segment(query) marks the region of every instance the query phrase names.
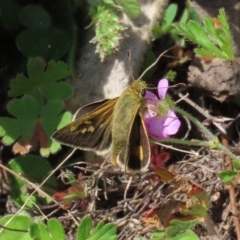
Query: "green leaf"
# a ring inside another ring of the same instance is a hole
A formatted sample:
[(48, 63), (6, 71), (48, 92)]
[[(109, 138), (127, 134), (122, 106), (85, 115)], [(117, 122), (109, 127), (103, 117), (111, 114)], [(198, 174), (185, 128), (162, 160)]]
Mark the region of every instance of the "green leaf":
[(97, 227), (95, 229), (92, 233), (90, 237), (89, 237), (92, 224), (92, 220), (91, 218), (87, 216), (88, 217), (84, 217), (79, 225), (77, 232), (77, 239), (75, 240), (107, 240), (105, 239), (111, 240), (115, 240), (118, 238), (117, 237), (116, 233), (117, 229), (115, 225), (111, 223), (106, 224), (102, 221), (98, 223)]
[(139, 3), (135, 0), (116, 0), (118, 4), (122, 7), (125, 13), (130, 17), (135, 18), (139, 16), (141, 12), (141, 11)]
[(42, 156), (47, 156), (50, 154), (48, 153), (53, 153), (57, 152), (60, 148), (60, 144), (56, 142), (51, 139), (50, 138), (56, 129), (59, 129), (71, 122), (71, 116), (70, 112), (65, 112), (61, 114), (60, 114), (63, 110), (64, 106), (62, 102), (62, 101), (56, 99), (54, 100), (50, 100), (44, 107), (41, 112), (40, 119), (40, 123), (42, 127), (48, 138), (48, 142), (47, 145), (43, 143), (40, 150)]
[(35, 99), (31, 96), (25, 95), (20, 99), (15, 99), (10, 102), (7, 106), (8, 112), (15, 118), (5, 117), (0, 117), (0, 136), (4, 138), (2, 138), (2, 142), (6, 145), (10, 145), (15, 142), (13, 146), (13, 152), (16, 153), (25, 154), (29, 152), (31, 148), (40, 146), (40, 152), (42, 156), (47, 156), (51, 153), (55, 153), (61, 148), (60, 144), (54, 141), (50, 138), (55, 131), (55, 130), (60, 128), (71, 122), (71, 114), (67, 112), (62, 113), (64, 106), (61, 100), (56, 99), (50, 100), (40, 110)]
[(239, 170), (240, 168), (240, 161), (239, 160), (237, 161), (233, 161), (233, 165), (234, 169)]
[(9, 145), (16, 141), (20, 136), (23, 142), (29, 142), (32, 136), (33, 132), (35, 128), (38, 111), (38, 107), (36, 101), (30, 96), (25, 96), (23, 97), (24, 98), (11, 100), (7, 106), (7, 108), (8, 112), (15, 118), (1, 117), (0, 120), (0, 136), (4, 138), (2, 140), (4, 144)]
[(199, 240), (198, 236), (193, 232), (193, 231), (190, 230), (180, 233), (173, 237), (167, 238), (167, 240)]
[(199, 221), (198, 219), (194, 220), (183, 221), (175, 219), (174, 219), (170, 222), (170, 226), (166, 229), (166, 233), (169, 238), (177, 236), (179, 233), (188, 231), (192, 228), (197, 224), (199, 223)]
[(96, 228), (91, 235), (91, 237), (87, 240), (106, 240), (104, 239), (112, 240), (116, 240), (117, 238), (116, 234), (117, 230), (116, 226), (114, 224), (110, 223), (104, 224), (104, 222), (102, 221), (100, 222), (99, 222)]
[(14, 30), (15, 29), (19, 26), (19, 17), (20, 7), (17, 1), (13, 0), (2, 0), (1, 2), (0, 15), (2, 24), (8, 29)]
[[(44, 158), (37, 156), (29, 155), (27, 156), (18, 157), (13, 159), (8, 163), (8, 167), (16, 173), (21, 175), (25, 177), (32, 182), (41, 183), (47, 175), (52, 169), (51, 165)], [(28, 184), (23, 180), (13, 175), (9, 175), (12, 190), (10, 194), (11, 198), (16, 206), (21, 207), (29, 197)], [(31, 208), (33, 205), (33, 203), (38, 204), (47, 204), (51, 200), (44, 197), (35, 193), (30, 199), (26, 206), (27, 208)], [(56, 187), (57, 183), (55, 176), (51, 176), (47, 181), (44, 186), (45, 187), (44, 191), (52, 195), (53, 193), (52, 187)]]
[(40, 232), (38, 224), (34, 222), (35, 223), (32, 223), (29, 227), (29, 233), (31, 237), (31, 239), (32, 239), (36, 240), (40, 238)]
[(224, 171), (218, 174), (218, 176), (224, 183), (228, 183), (232, 181), (235, 177), (240, 175), (240, 173), (235, 171), (229, 170), (225, 170), (227, 171)]
[(155, 231), (150, 238), (150, 240), (159, 240), (164, 239), (165, 233), (164, 231), (158, 231), (160, 230), (156, 231)]
[[(30, 217), (26, 216), (18, 215), (13, 217), (13, 214), (9, 215), (7, 215), (1, 218), (0, 220), (0, 224), (9, 228), (17, 229), (22, 230), (28, 230), (28, 228), (33, 221)], [(22, 232), (12, 231), (5, 229), (1, 229), (0, 232), (0, 239), (9, 240), (32, 240), (28, 232)], [(10, 218), (12, 220), (9, 222)]]
[(66, 31), (62, 29), (58, 28), (51, 28), (50, 30), (46, 29), (27, 29), (20, 32), (16, 38), (16, 44), (18, 48), (26, 57), (30, 58), (41, 57), (46, 60), (54, 59), (55, 60), (59, 59), (64, 56), (67, 52), (72, 42), (71, 35)]
[(54, 219), (50, 219), (47, 223), (47, 227), (43, 222), (34, 223), (30, 225), (29, 230), (32, 239), (37, 240), (64, 240), (65, 238), (64, 232), (63, 228), (61, 224), (58, 220)]
[[(35, 97), (37, 95), (42, 95), (47, 99), (65, 99), (71, 96), (72, 92), (72, 89), (70, 85), (64, 82), (60, 82), (58, 81), (69, 76), (70, 76), (70, 71), (67, 66), (67, 65), (62, 62), (51, 61), (47, 64), (40, 59), (29, 59), (27, 68), (28, 72), (28, 78), (21, 74), (16, 77), (11, 83), (8, 93), (10, 97), (16, 97), (20, 96), (24, 94), (29, 94)], [(40, 99), (37, 96), (36, 99)]]
[(205, 18), (202, 23), (199, 23), (199, 19), (195, 16), (196, 21), (191, 20), (186, 25), (185, 23), (175, 24), (175, 26), (178, 31), (178, 33), (187, 38), (191, 41), (200, 46), (195, 50), (199, 54), (205, 56), (209, 56), (216, 57), (228, 60), (234, 60), (233, 47), (233, 43), (231, 33), (227, 19), (224, 11), (221, 9), (217, 18), (220, 23), (220, 27), (215, 27), (211, 18)]
[(39, 223), (34, 223), (30, 225), (29, 230), (30, 236), (31, 234), (32, 239), (37, 240), (51, 240), (50, 236), (49, 235), (45, 224), (41, 222), (37, 222)]
[(50, 235), (52, 240), (65, 240), (64, 230), (63, 227), (60, 222), (56, 219), (52, 219), (48, 220), (47, 224)]
[(189, 19), (193, 20), (194, 21), (199, 23), (200, 25), (201, 19), (200, 17), (194, 8), (193, 7), (189, 7), (188, 10)]
[(179, 23), (183, 23), (182, 24), (186, 23), (189, 18), (189, 13), (188, 9), (185, 9), (179, 21)]
[(51, 23), (51, 19), (49, 15), (42, 7), (35, 5), (27, 5), (21, 10), (19, 18), (21, 22), (26, 28), (33, 29), (46, 29), (50, 27)]
[(153, 34), (155, 38), (160, 38), (163, 34), (164, 33), (161, 26), (154, 26), (152, 30)]
[(105, 2), (99, 2), (98, 4), (91, 6), (90, 10), (90, 14), (92, 19), (95, 24), (95, 31), (96, 35), (91, 41), (91, 43), (96, 44), (96, 52), (99, 53), (100, 59), (103, 60), (107, 57), (118, 51), (119, 46), (121, 37), (125, 28), (120, 22), (119, 10), (118, 12), (112, 1)]
[(77, 230), (77, 235), (76, 240), (87, 240), (89, 235), (90, 235), (90, 232), (92, 224), (92, 219), (89, 217), (87, 216), (83, 218), (80, 223)]
[(164, 14), (164, 16), (162, 26), (164, 29), (167, 26), (171, 25), (176, 16), (178, 8), (179, 7), (175, 4), (170, 4), (166, 10)]

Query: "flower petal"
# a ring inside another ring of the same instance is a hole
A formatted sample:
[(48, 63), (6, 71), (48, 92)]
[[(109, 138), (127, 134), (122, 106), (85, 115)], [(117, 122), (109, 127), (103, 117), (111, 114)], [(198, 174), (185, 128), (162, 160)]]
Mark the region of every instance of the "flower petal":
[(144, 98), (154, 100), (158, 100), (158, 97), (153, 93), (149, 91), (146, 91)]
[(163, 99), (161, 100), (165, 99), (166, 94), (169, 86), (168, 81), (167, 79), (161, 79), (158, 84), (158, 92), (160, 99)]
[(155, 117), (157, 114), (156, 112), (151, 109), (155, 109), (154, 108), (158, 101), (158, 97), (154, 94), (152, 92), (146, 91), (145, 97), (147, 100), (145, 105), (145, 109), (146, 109), (144, 113), (144, 119), (147, 120), (147, 119)]
[(163, 135), (163, 125), (166, 119), (166, 117), (158, 117), (159, 116), (149, 119), (145, 122), (147, 130), (149, 136), (154, 139), (157, 140), (165, 139), (167, 137)]
[(144, 113), (144, 117), (145, 125), (148, 120), (153, 118), (156, 117), (157, 113), (154, 111), (150, 109), (152, 108), (147, 108), (147, 109)]
[(181, 123), (178, 118), (174, 112), (175, 111), (169, 110), (167, 116), (167, 118), (164, 124), (164, 128), (165, 134), (169, 135), (173, 135), (173, 134), (177, 133), (178, 130), (181, 124)]
[(144, 119), (148, 133), (148, 135), (152, 138), (156, 140), (160, 140), (168, 138), (171, 135), (175, 134), (178, 130), (181, 124), (181, 123), (175, 114), (172, 110), (169, 110), (167, 116), (157, 116), (150, 118), (148, 118)]
[[(164, 114), (159, 113), (156, 109), (157, 108), (157, 104), (159, 104), (164, 101), (168, 88), (168, 81), (167, 79), (163, 79), (159, 81), (158, 86), (158, 93), (161, 100), (158, 99), (156, 95), (148, 91), (146, 91), (145, 98), (147, 99), (145, 107), (144, 116), (144, 120), (147, 130), (149, 137), (150, 137), (156, 140), (160, 140), (168, 138), (171, 135), (175, 134), (178, 130), (181, 124), (181, 123), (176, 115), (173, 111), (168, 108)], [(164, 115), (165, 116), (160, 116), (160, 115)]]

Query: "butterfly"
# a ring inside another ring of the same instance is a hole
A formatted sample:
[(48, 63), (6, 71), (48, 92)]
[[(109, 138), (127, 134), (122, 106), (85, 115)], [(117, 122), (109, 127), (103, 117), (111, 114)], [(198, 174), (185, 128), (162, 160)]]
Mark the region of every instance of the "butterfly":
[(75, 115), (76, 120), (62, 128), (58, 130), (53, 134), (52, 138), (64, 145), (66, 145), (83, 150), (93, 151), (98, 155), (106, 155), (110, 154), (111, 164), (117, 164), (126, 172), (140, 172), (146, 170), (149, 164), (150, 158), (150, 146), (146, 128), (143, 120), (144, 106), (146, 100), (144, 97), (147, 86), (145, 82), (141, 80), (135, 80), (119, 97), (112, 99), (106, 99), (94, 102), (84, 106), (77, 111)]

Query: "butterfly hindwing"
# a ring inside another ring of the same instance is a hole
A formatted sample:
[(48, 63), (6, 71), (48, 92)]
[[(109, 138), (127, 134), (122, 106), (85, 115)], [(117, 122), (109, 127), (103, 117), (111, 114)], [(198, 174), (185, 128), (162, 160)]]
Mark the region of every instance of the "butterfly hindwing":
[(150, 156), (150, 147), (146, 129), (143, 119), (141, 116), (141, 114), (137, 113), (133, 121), (128, 137), (125, 144), (122, 148), (122, 149), (119, 153), (117, 160), (118, 164), (123, 166), (124, 167), (126, 172), (136, 172), (143, 171), (148, 167)]

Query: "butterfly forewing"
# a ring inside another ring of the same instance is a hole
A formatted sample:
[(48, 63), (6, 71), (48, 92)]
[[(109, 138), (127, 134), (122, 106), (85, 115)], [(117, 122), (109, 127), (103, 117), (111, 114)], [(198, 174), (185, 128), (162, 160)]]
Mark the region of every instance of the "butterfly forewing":
[(73, 117), (73, 120), (75, 120), (88, 114), (100, 107), (105, 105), (103, 104), (107, 102), (111, 100), (109, 99), (102, 99), (104, 100), (100, 100), (86, 105), (82, 107), (77, 110)]
[[(102, 155), (109, 153), (111, 149), (112, 141), (111, 127), (112, 123), (113, 113), (113, 108), (118, 98), (107, 100), (109, 101), (104, 100), (87, 105), (79, 110), (75, 115), (76, 120), (61, 129), (57, 131), (53, 134), (52, 138), (58, 141), (63, 144), (76, 148), (84, 150), (91, 150), (96, 152), (97, 154)], [(92, 110), (90, 113), (87, 111)]]

